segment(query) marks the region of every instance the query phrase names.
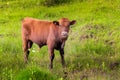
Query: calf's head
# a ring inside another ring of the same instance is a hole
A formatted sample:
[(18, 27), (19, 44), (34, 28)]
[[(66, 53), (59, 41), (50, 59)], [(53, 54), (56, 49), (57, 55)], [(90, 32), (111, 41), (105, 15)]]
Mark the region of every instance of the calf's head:
[(67, 39), (68, 38), (68, 34), (70, 29), (70, 26), (76, 23), (76, 20), (74, 20), (70, 21), (70, 20), (66, 18), (62, 18), (58, 21), (53, 21), (54, 24), (58, 25), (59, 29), (59, 35), (61, 38), (62, 39)]

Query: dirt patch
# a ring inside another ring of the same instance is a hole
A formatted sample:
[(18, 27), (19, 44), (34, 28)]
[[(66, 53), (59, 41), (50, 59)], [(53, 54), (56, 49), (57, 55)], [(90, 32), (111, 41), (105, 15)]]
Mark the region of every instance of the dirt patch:
[(114, 42), (116, 41), (111, 40), (105, 40), (105, 43), (111, 46), (116, 43)]
[(81, 75), (80, 78), (80, 80), (88, 80), (88, 75)]
[(0, 38), (3, 38), (5, 36), (2, 34), (0, 34)]
[(0, 38), (9, 37), (17, 37), (17, 34), (13, 33), (14, 34), (0, 34)]
[(110, 69), (113, 70), (120, 66), (120, 62), (112, 62), (109, 66)]
[(96, 37), (96, 33), (105, 29), (105, 27), (101, 25), (93, 25), (89, 24), (91, 25), (87, 25), (82, 28), (81, 29), (82, 35), (81, 33), (80, 40), (83, 40), (92, 38), (96, 39), (97, 35)]

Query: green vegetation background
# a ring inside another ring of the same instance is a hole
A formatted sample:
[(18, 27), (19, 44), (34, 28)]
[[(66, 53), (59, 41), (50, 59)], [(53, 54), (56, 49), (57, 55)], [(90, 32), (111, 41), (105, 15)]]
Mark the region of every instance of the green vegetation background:
[[(55, 80), (119, 80), (120, 78), (120, 23), (120, 0), (0, 0), (0, 80)], [(49, 60), (49, 56), (47, 51), (47, 47), (44, 47), (39, 50), (39, 49), (34, 43), (34, 45), (31, 50), (31, 52), (29, 58), (29, 62), (26, 66), (24, 63), (23, 58), (22, 44), (21, 37), (21, 19), (25, 18), (26, 17), (31, 17), (44, 20), (57, 20), (61, 18), (62, 17), (66, 17), (70, 19), (71, 20), (77, 20), (77, 22), (73, 27), (72, 25), (71, 29), (68, 40), (67, 40), (65, 48), (65, 58), (67, 66), (65, 69), (63, 69), (60, 62), (61, 57), (60, 59), (59, 53), (55, 50), (54, 68), (51, 70), (48, 69)]]

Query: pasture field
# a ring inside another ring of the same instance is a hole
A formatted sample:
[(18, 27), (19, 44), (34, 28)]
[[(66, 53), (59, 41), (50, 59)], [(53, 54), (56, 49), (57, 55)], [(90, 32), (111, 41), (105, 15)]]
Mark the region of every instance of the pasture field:
[[(120, 80), (120, 0), (0, 0), (0, 80)], [(44, 20), (57, 20), (61, 18), (62, 17), (66, 17), (70, 19), (71, 20), (77, 20), (77, 23), (73, 26), (71, 27), (71, 31), (70, 31), (68, 40), (66, 41), (65, 50), (65, 58), (67, 66), (67, 67), (63, 69), (61, 65), (61, 59), (58, 51), (55, 51), (54, 68), (50, 71), (48, 67), (49, 63), (49, 55), (46, 46), (39, 49), (37, 45), (35, 43), (32, 48), (33, 49), (30, 49), (31, 52), (29, 56), (29, 60), (28, 64), (24, 65), (23, 55), (21, 35), (21, 20), (26, 17), (31, 17)]]

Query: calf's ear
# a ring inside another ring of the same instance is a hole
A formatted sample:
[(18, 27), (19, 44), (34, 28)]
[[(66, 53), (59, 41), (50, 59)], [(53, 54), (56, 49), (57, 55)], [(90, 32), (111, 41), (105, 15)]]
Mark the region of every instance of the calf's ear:
[(72, 20), (70, 23), (70, 25), (74, 25), (76, 22), (76, 20)]
[(53, 21), (53, 24), (58, 25), (59, 25), (59, 22), (57, 21)]

